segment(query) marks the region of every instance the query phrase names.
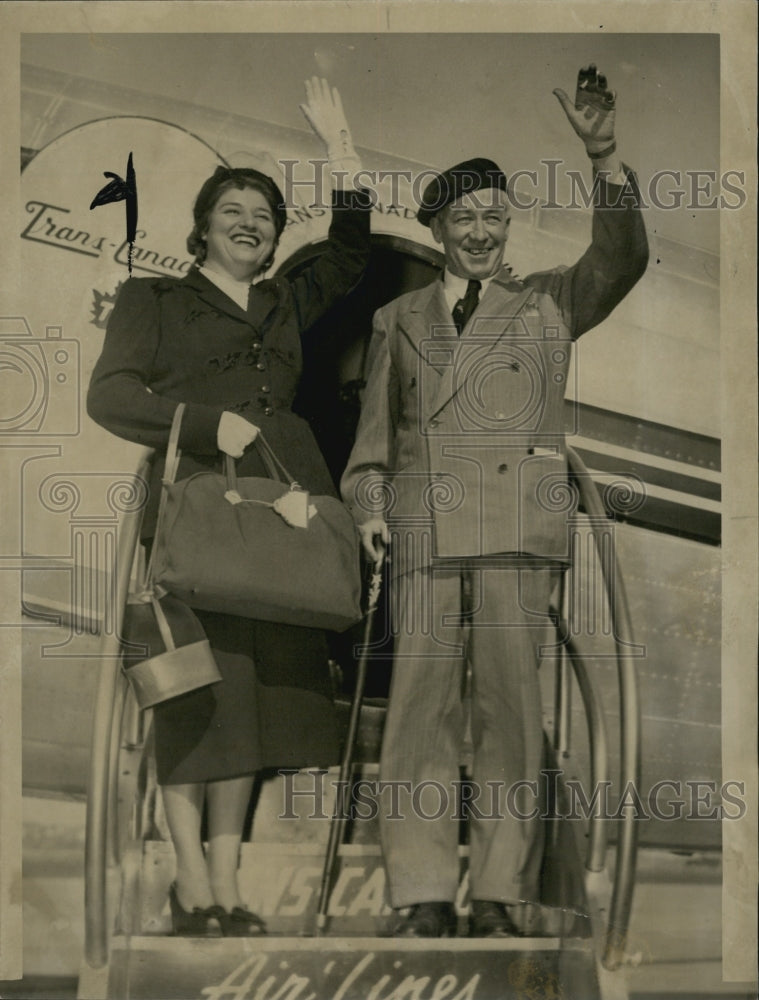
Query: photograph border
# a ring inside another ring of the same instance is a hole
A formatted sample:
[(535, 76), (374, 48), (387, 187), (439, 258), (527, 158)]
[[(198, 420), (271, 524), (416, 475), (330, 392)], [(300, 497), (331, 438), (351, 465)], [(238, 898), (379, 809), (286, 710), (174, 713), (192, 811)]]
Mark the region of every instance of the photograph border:
[[(719, 33), (721, 61), (721, 169), (745, 170), (747, 191), (756, 192), (756, 9), (753, 1), (735, 0), (593, 3), (541, 0), (489, 3), (436, 1), (407, 3), (360, 0), (356, 2), (225, 0), (221, 2), (91, 2), (76, 4), (54, 2), (7, 2), (0, 9), (1, 53), (4, 199), (0, 205), (6, 232), (15, 233), (19, 224), (19, 45), (22, 32), (274, 32), (355, 33), (504, 31), (508, 32)], [(722, 558), (722, 753), (723, 775), (745, 781), (747, 810), (742, 821), (723, 823), (723, 976), (726, 982), (749, 982), (756, 976), (757, 790), (757, 541), (756, 204), (751, 196), (741, 210), (721, 214), (721, 392), (723, 425)], [(18, 589), (3, 590), (0, 644), (0, 979), (16, 979), (21, 973), (21, 701), (20, 629), (3, 625), (17, 620), (18, 610), (9, 605)], [(0, 241), (0, 271), (4, 276), (2, 315), (22, 315), (21, 280), (16, 240)], [(0, 555), (0, 568), (13, 573), (13, 564)]]

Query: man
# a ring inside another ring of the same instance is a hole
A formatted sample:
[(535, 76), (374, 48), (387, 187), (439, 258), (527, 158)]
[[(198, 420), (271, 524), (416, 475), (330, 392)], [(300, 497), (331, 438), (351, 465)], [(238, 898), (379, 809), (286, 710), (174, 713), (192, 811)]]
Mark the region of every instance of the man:
[[(563, 429), (563, 402), (572, 341), (603, 320), (641, 277), (648, 259), (635, 178), (617, 157), (614, 138), (615, 96), (593, 66), (580, 72), (574, 104), (563, 91), (554, 91), (598, 173), (591, 246), (575, 265), (516, 279), (502, 262), (511, 220), (506, 177), (492, 160), (472, 159), (440, 174), (426, 187), (418, 217), (444, 249), (443, 279), (390, 303), (376, 312), (361, 419), (341, 487), (371, 559), (390, 546), (395, 657), (379, 778), (395, 784), (396, 805), (381, 810), (381, 836), (393, 907), (411, 908), (394, 933), (414, 937), (451, 936), (457, 927), (453, 903), (459, 886), (458, 825), (449, 807), (457, 790), (462, 743), (468, 722), (473, 747), (469, 863), (471, 909), (470, 935), (504, 936), (518, 933), (509, 906), (537, 898), (543, 839), (531, 796), (542, 762), (541, 706), (537, 670), (540, 643), (547, 640), (549, 597), (559, 569), (567, 564), (566, 463)], [(466, 689), (471, 707), (465, 719)]]

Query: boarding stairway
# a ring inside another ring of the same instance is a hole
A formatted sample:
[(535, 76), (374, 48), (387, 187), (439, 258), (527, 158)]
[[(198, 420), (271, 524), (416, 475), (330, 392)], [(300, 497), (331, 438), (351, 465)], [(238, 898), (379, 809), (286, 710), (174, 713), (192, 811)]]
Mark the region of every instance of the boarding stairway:
[[(525, 936), (491, 940), (466, 938), (467, 903), (466, 844), (460, 846), (462, 876), (457, 904), (460, 937), (440, 940), (393, 939), (375, 818), (354, 818), (346, 826), (331, 879), (326, 924), (317, 934), (317, 906), (329, 826), (327, 819), (311, 818), (317, 785), (325, 790), (320, 812), (328, 817), (334, 809), (335, 771), (272, 777), (261, 784), (251, 828), (241, 849), (240, 880), (243, 899), (267, 921), (268, 935), (256, 939), (172, 938), (167, 895), (175, 861), (153, 768), (151, 714), (139, 712), (121, 668), (121, 628), (138, 546), (139, 511), (128, 511), (120, 524), (113, 584), (114, 628), (103, 631), (94, 718), (87, 812), (85, 871), (85, 951), (78, 980), (80, 1000), (158, 998), (165, 1000), (424, 1000), (447, 998), (505, 1000), (529, 997), (563, 1000), (623, 1000), (626, 941), (635, 879), (636, 831), (632, 815), (617, 824), (614, 870), (607, 872), (609, 824), (595, 807), (587, 824), (570, 823), (555, 816), (547, 818), (541, 902), (514, 914)], [(608, 517), (581, 461), (571, 453), (569, 469), (584, 512), (583, 530), (597, 548), (616, 645), (621, 726), (619, 756), (621, 786), (640, 779), (640, 720), (632, 634), (622, 582), (607, 536)], [(591, 788), (609, 778), (609, 744), (602, 706), (592, 678), (571, 638), (572, 594), (565, 582), (559, 607), (554, 672), (555, 705), (546, 744), (548, 768), (568, 756), (569, 701), (578, 691), (587, 719)], [(384, 705), (371, 699), (363, 704), (352, 777), (375, 778)], [(149, 456), (145, 456), (136, 476), (147, 479)], [(288, 799), (286, 783), (303, 794)], [(561, 780), (554, 793), (560, 801), (564, 794)], [(283, 808), (296, 812), (283, 820)]]

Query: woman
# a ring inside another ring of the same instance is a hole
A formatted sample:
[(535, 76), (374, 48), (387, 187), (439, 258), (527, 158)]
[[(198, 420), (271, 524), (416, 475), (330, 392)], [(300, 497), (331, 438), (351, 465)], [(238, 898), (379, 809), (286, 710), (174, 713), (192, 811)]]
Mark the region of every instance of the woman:
[[(307, 101), (301, 108), (325, 147), (334, 174), (333, 213), (326, 252), (295, 279), (260, 279), (270, 264), (287, 219), (281, 193), (273, 180), (256, 170), (219, 168), (201, 187), (193, 211), (195, 224), (187, 245), (197, 264), (185, 278), (130, 278), (120, 291), (88, 392), (88, 414), (116, 435), (165, 451), (176, 404), (186, 403), (179, 443), (182, 452), (179, 479), (205, 468), (221, 468), (222, 452), (237, 458), (240, 476), (267, 476), (255, 447), (249, 448), (260, 430), (300, 484), (314, 494), (335, 493), (329, 474), (308, 425), (290, 410), (300, 376), (300, 335), (360, 279), (369, 253), (369, 200), (365, 193), (339, 189), (342, 177), (359, 169), (337, 91), (315, 78), (306, 85)], [(224, 680), (154, 708), (157, 771), (176, 855), (176, 880), (169, 892), (174, 930), (180, 934), (219, 934), (242, 936), (264, 933), (264, 923), (242, 903), (237, 882), (238, 855), (243, 824), (256, 771), (271, 767), (326, 766), (336, 761), (338, 751), (324, 634), (318, 631), (198, 611)], [(142, 535), (149, 540), (154, 530), (163, 462), (156, 461)], [(201, 827), (204, 801), (207, 805), (208, 849), (203, 855)]]

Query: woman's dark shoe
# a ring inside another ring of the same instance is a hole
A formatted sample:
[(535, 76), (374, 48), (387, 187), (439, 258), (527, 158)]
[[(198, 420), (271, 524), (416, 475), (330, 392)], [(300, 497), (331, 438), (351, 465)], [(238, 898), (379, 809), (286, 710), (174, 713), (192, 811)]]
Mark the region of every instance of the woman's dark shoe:
[(209, 937), (222, 937), (221, 919), (225, 912), (221, 907), (215, 905), (207, 908), (196, 907), (191, 911), (185, 910), (179, 902), (176, 887), (176, 883), (172, 883), (169, 892), (169, 898), (173, 930), (174, 936)]
[(267, 930), (264, 921), (256, 914), (242, 906), (235, 906), (230, 912), (221, 907), (214, 908), (219, 910), (218, 918), (222, 933), (226, 937), (254, 937), (266, 934)]
[(393, 930), (393, 936), (398, 937), (425, 938), (455, 937), (457, 928), (457, 918), (454, 905), (448, 902), (427, 902), (413, 905), (408, 914)]

